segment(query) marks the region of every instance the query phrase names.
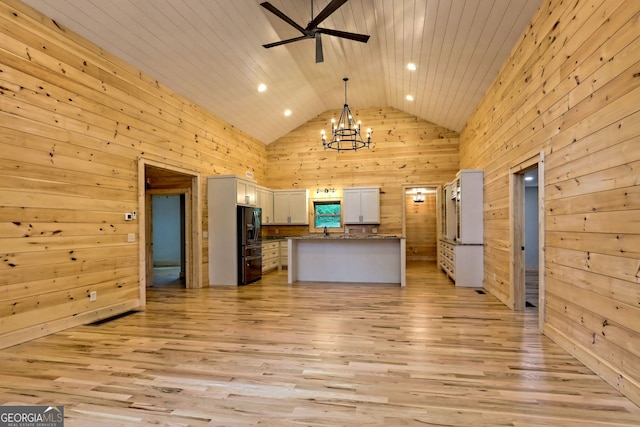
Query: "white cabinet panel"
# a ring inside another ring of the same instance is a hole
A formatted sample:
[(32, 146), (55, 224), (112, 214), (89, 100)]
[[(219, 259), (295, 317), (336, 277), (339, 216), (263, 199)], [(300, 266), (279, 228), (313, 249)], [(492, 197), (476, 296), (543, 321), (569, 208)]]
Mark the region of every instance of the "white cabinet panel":
[(236, 203), (243, 205), (256, 206), (257, 198), (257, 187), (255, 183), (236, 178), (237, 198)]
[(463, 286), (482, 287), (484, 270), (483, 265), (483, 170), (461, 170), (456, 176), (455, 180), (444, 187), (444, 214), (443, 239), (439, 241), (438, 257), (440, 266), (454, 281), (457, 286)]
[(238, 285), (238, 275), (237, 226), (237, 205), (244, 205), (255, 206), (257, 202), (256, 197), (257, 184), (253, 182), (238, 177), (234, 175), (219, 175), (207, 177), (208, 204), (209, 280), (211, 285)]
[(351, 190), (343, 189), (343, 222), (346, 224), (356, 223), (360, 223), (360, 216), (361, 212), (360, 201), (360, 192), (356, 190)]
[(274, 224), (288, 224), (290, 221), (290, 196), (285, 192), (278, 191), (274, 191), (273, 201), (274, 200), (273, 206), (274, 210)]
[(459, 243), (468, 244), (483, 244), (483, 170), (461, 170), (457, 175), (455, 180), (445, 186), (447, 194), (445, 194), (445, 214), (446, 218), (445, 233), (445, 238)]
[(272, 242), (267, 241), (262, 243), (262, 271), (265, 272), (275, 269), (279, 268), (280, 264), (280, 242), (276, 241)]
[(379, 188), (373, 188), (371, 189), (365, 189), (361, 190), (361, 214), (363, 219), (363, 223), (370, 224), (380, 224), (380, 195)]
[(308, 194), (307, 190), (274, 190), (273, 196), (274, 224), (297, 225), (308, 225)]
[(307, 190), (294, 192), (290, 194), (290, 215), (292, 224), (308, 224), (308, 211)]
[(440, 266), (451, 278), (455, 283), (456, 286), (469, 287), (482, 287), (484, 270), (483, 267), (483, 245), (477, 244), (455, 244), (452, 242), (440, 240), (439, 245), (439, 258)]
[(345, 188), (343, 191), (343, 220), (344, 224), (380, 224), (380, 191), (379, 187), (358, 187), (356, 188)]
[(262, 209), (262, 224), (274, 224), (273, 196), (273, 191), (263, 187), (257, 187), (257, 206)]

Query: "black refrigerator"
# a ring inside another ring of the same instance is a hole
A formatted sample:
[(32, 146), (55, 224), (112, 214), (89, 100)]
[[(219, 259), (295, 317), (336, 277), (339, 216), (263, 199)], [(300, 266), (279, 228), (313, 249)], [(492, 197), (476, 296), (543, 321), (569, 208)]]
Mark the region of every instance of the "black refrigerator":
[(238, 242), (238, 285), (245, 285), (260, 279), (262, 275), (262, 253), (261, 220), (261, 209), (247, 206), (237, 206)]

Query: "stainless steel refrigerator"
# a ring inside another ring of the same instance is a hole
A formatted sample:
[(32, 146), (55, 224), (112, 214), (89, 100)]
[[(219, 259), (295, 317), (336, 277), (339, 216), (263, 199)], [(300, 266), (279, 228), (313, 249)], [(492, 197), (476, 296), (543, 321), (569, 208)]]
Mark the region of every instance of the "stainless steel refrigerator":
[(237, 206), (238, 241), (238, 285), (245, 285), (253, 282), (261, 278), (262, 272), (262, 262), (261, 209), (247, 206)]

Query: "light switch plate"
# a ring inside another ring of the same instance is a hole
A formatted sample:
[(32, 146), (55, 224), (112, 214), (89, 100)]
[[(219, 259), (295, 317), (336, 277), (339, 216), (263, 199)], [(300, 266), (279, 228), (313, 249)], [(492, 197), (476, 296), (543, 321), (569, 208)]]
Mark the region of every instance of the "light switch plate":
[(135, 233), (129, 233), (127, 237), (129, 243), (130, 242), (135, 242)]

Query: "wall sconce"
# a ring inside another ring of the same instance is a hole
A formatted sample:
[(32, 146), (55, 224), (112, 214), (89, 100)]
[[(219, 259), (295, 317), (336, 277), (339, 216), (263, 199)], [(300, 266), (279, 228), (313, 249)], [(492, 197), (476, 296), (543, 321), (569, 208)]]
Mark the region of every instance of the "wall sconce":
[(325, 188), (321, 190), (319, 187), (316, 191), (316, 195), (319, 195), (324, 194), (324, 197), (329, 197), (330, 193), (332, 195), (334, 195), (336, 191), (335, 188)]
[(416, 203), (423, 203), (425, 200), (424, 196), (419, 190), (413, 197), (413, 202)]

